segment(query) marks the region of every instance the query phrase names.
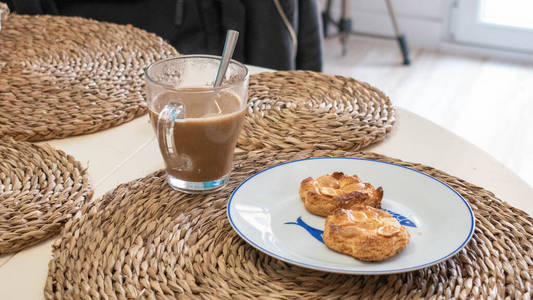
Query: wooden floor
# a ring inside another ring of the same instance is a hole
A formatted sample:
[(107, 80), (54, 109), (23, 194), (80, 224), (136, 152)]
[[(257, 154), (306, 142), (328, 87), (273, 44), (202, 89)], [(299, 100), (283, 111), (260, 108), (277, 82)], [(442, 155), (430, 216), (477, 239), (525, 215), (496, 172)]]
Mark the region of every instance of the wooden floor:
[(410, 110), (448, 129), (483, 149), (523, 178), (529, 185), (533, 187), (533, 65), (514, 63), (476, 57), (471, 57), (440, 53), (433, 50), (411, 49), (412, 66), (406, 67), (401, 65), (401, 56), (395, 43), (390, 41), (358, 37), (349, 37), (347, 56), (342, 57), (338, 39), (329, 39), (325, 41), (324, 72), (352, 77), (369, 83), (379, 88), (389, 96), (393, 104)]

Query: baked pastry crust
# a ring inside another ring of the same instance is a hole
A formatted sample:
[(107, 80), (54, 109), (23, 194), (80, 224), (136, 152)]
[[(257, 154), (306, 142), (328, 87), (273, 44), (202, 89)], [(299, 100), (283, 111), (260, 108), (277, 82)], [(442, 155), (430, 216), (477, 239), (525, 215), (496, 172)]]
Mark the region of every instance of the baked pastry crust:
[(323, 240), (327, 247), (338, 252), (349, 255), (361, 260), (368, 261), (381, 261), (389, 258), (397, 254), (407, 247), (410, 237), (409, 233), (405, 226), (399, 224), (397, 220), (385, 211), (368, 206), (356, 206), (349, 209), (338, 209), (331, 215), (326, 218), (325, 229), (323, 235)]
[(357, 205), (367, 205), (380, 209), (383, 192), (381, 187), (376, 189), (369, 183), (363, 183), (356, 175), (348, 176), (341, 172), (334, 172), (334, 173), (321, 176), (316, 179), (309, 177), (304, 179), (300, 184), (299, 194), (307, 210), (311, 213), (325, 217), (331, 214), (338, 208), (348, 208)]

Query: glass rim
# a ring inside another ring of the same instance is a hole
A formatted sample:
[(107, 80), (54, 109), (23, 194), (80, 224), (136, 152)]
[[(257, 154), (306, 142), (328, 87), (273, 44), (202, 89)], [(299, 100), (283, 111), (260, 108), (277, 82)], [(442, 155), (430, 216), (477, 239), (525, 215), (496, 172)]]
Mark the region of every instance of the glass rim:
[[(222, 56), (211, 55), (197, 54), (191, 54), (189, 55), (183, 55), (167, 58), (153, 62), (147, 66), (144, 70), (144, 75), (147, 80), (153, 84), (169, 89), (176, 91), (183, 91), (184, 88), (176, 88), (170, 85), (157, 81), (150, 77), (149, 72), (151, 68), (157, 65), (171, 61), (178, 60), (194, 58), (205, 58), (220, 61)], [(244, 77), (238, 82), (220, 86), (215, 88), (216, 87), (205, 87), (205, 89), (194, 91), (188, 90), (187, 93), (201, 93), (212, 92), (212, 91), (229, 89), (241, 85), (249, 76), (249, 71), (247, 67), (243, 64), (231, 58), (230, 64), (234, 64), (244, 69), (245, 71)]]

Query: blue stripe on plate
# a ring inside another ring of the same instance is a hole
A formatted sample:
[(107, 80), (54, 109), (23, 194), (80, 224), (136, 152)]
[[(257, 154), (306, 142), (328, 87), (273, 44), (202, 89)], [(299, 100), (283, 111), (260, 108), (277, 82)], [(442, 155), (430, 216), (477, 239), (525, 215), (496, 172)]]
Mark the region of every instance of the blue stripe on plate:
[[(296, 265), (312, 269), (338, 273), (366, 275), (377, 274), (388, 274), (412, 271), (431, 266), (449, 258), (454, 255), (466, 245), (472, 236), (475, 228), (475, 219), (471, 207), (461, 195), (450, 186), (438, 179), (418, 170), (393, 163), (370, 159), (362, 158), (338, 157), (323, 157), (319, 158), (308, 158), (286, 162), (273, 166), (254, 174), (241, 183), (233, 192), (230, 197), (227, 207), (227, 214), (231, 225), (238, 234), (247, 242), (262, 252), (283, 261)], [(462, 200), (469, 212), (471, 221), (471, 227), (468, 235), (458, 248), (443, 257), (425, 264), (415, 266), (407, 268), (372, 271), (363, 271), (332, 268), (322, 266), (303, 263), (278, 255), (261, 247), (256, 244), (243, 234), (234, 223), (231, 214), (230, 209), (232, 202), (234, 196), (241, 186), (254, 177), (273, 168), (292, 163), (309, 160), (316, 160), (319, 159), (346, 159), (370, 161), (400, 167), (421, 174), (438, 182), (452, 191)]]

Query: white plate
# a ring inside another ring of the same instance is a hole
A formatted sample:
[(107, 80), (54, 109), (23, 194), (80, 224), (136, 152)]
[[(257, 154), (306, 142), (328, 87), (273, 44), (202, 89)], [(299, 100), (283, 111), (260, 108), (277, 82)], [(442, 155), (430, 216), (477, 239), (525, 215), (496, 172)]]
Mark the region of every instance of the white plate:
[[(405, 272), (427, 267), (450, 258), (465, 246), (473, 234), (475, 223), (472, 211), (467, 202), (454, 190), (444, 183), (422, 172), (399, 165), (375, 160), (338, 157), (332, 158), (317, 158), (292, 161), (271, 167), (252, 176), (242, 183), (231, 195), (227, 211), (229, 220), (235, 231), (247, 242), (262, 252), (286, 262), (307, 268), (338, 273), (357, 274), (387, 274)], [(398, 255), (385, 261), (374, 263), (364, 262), (328, 249), (321, 241), (321, 232), (324, 228), (325, 218), (313, 215), (307, 212), (298, 194), (300, 183), (306, 177), (317, 177), (335, 171), (341, 171), (347, 174), (356, 174), (364, 181), (383, 187), (384, 195), (382, 202), (383, 209), (396, 213), (395, 217), (407, 227), (411, 235), (410, 244)]]

